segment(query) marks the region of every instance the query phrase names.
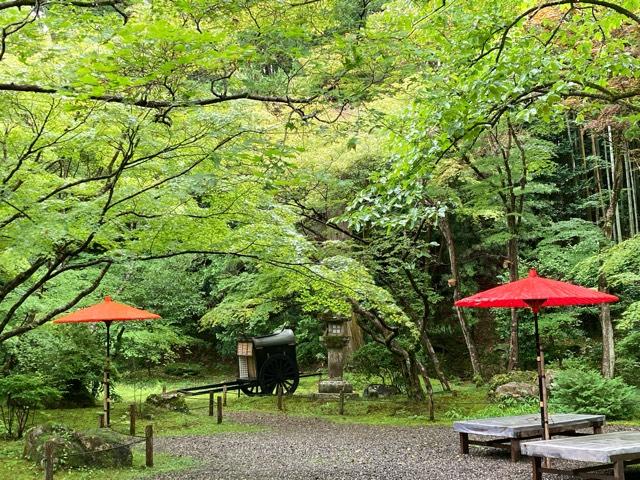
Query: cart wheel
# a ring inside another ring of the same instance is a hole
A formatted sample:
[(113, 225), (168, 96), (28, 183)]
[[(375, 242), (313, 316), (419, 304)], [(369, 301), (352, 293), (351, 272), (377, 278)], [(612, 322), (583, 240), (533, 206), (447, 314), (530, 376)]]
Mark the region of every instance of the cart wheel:
[(296, 364), (283, 354), (277, 354), (269, 357), (264, 363), (260, 371), (259, 380), (261, 390), (263, 394), (271, 394), (277, 392), (277, 385), (281, 386), (283, 394), (293, 394), (298, 386), (299, 380), (299, 374)]
[(249, 384), (241, 385), (240, 387), (241, 391), (248, 396), (255, 396), (259, 394), (260, 392), (260, 386), (256, 383), (247, 383)]

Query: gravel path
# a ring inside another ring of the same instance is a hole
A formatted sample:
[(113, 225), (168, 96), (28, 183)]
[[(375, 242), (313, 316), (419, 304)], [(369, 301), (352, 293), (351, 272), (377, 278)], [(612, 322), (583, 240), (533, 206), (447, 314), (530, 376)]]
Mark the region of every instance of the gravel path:
[[(427, 480), (527, 480), (531, 478), (530, 463), (524, 460), (517, 464), (511, 464), (507, 451), (473, 448), (471, 455), (459, 455), (458, 450), (458, 436), (450, 428), (438, 427), (407, 428), (344, 424), (336, 424), (316, 419), (254, 413), (229, 415), (234, 421), (267, 427), (264, 432), (221, 434), (210, 436), (157, 438), (156, 443), (158, 451), (194, 457), (202, 461), (203, 465), (193, 470), (157, 475), (154, 480), (211, 480), (215, 479), (236, 480), (336, 479)], [(636, 475), (628, 475), (629, 479), (640, 478)], [(563, 477), (551, 476), (559, 480)]]

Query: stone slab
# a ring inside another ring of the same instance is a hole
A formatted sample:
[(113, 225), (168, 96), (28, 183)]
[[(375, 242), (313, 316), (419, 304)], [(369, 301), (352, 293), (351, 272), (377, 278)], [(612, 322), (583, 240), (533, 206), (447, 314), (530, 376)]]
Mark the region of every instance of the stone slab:
[[(538, 436), (542, 436), (543, 433), (539, 414), (497, 417), (453, 422), (454, 432), (510, 438), (518, 438)], [(556, 433), (564, 431), (591, 427), (598, 424), (602, 425), (605, 421), (605, 415), (571, 414), (555, 414), (549, 416), (549, 426), (551, 431)]]
[(522, 442), (521, 447), (521, 452), (526, 455), (539, 457), (602, 463), (610, 463), (620, 459), (630, 460), (640, 458), (640, 432), (616, 432), (580, 437), (572, 437), (538, 441)]

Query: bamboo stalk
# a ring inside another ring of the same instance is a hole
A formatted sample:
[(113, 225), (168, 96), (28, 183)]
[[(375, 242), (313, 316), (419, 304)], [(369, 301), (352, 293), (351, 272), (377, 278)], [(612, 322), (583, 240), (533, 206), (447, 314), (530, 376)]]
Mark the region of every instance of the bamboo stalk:
[(632, 165), (629, 153), (629, 146), (626, 140), (624, 146), (625, 144), (624, 154), (626, 174), (627, 190), (627, 199), (629, 215), (629, 222), (630, 236), (634, 236), (638, 233), (637, 224), (638, 219), (636, 197), (635, 187), (633, 177)]
[[(608, 135), (609, 145), (611, 165), (611, 170), (612, 186), (615, 182), (616, 175), (615, 166), (615, 161), (614, 146), (613, 141), (612, 130), (610, 126), (607, 127)], [(622, 242), (622, 235), (620, 218), (619, 209), (619, 202), (616, 202), (615, 209), (615, 219), (616, 243)]]

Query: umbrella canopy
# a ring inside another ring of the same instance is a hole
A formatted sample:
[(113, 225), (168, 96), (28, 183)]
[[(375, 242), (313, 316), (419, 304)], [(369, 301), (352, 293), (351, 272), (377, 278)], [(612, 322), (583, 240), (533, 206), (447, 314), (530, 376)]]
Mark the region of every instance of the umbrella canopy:
[(464, 307), (489, 308), (494, 307), (519, 308), (534, 308), (579, 305), (585, 305), (614, 302), (618, 300), (618, 297), (592, 289), (583, 287), (560, 281), (539, 277), (535, 269), (530, 269), (528, 277), (487, 290), (455, 302), (455, 306)]
[(107, 321), (129, 321), (138, 320), (157, 319), (161, 318), (159, 315), (120, 303), (112, 301), (111, 296), (106, 296), (102, 302), (86, 308), (81, 309), (63, 317), (54, 320), (53, 323), (85, 323)]
[(106, 421), (106, 427), (110, 426), (110, 365), (109, 361), (110, 355), (110, 326), (113, 321), (127, 321), (157, 319), (161, 318), (159, 315), (116, 302), (112, 301), (111, 296), (106, 296), (102, 302), (86, 308), (81, 309), (68, 315), (61, 317), (53, 321), (53, 323), (87, 323), (104, 322), (106, 327), (106, 354), (107, 360), (104, 372), (104, 417)]
[(540, 341), (538, 322), (538, 313), (541, 307), (551, 307), (575, 305), (586, 305), (616, 302), (618, 297), (592, 289), (578, 286), (568, 283), (539, 277), (535, 269), (530, 269), (528, 277), (499, 286), (456, 301), (454, 306), (461, 307), (490, 308), (494, 307), (515, 308), (531, 308), (533, 312), (537, 357), (541, 423), (545, 440), (549, 438), (549, 433), (547, 399), (545, 383), (544, 358)]

